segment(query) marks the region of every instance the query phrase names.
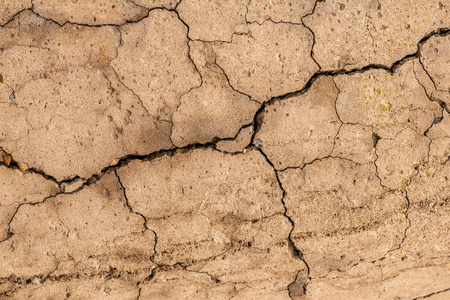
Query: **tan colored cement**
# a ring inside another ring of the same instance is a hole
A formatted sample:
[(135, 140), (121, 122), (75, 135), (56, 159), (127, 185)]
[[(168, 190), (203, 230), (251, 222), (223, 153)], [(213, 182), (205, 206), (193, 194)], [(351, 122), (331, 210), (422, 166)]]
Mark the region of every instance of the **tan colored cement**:
[(112, 0), (4, 1), (0, 5), (0, 299), (243, 299), (346, 299), (448, 299), (450, 295), (450, 178), (450, 58), (449, 5), (448, 1), (332, 0), (321, 1), (259, 0)]
[(278, 101), (273, 104), (268, 106), (262, 115), (262, 123), (261, 130), (254, 136), (262, 142), (262, 150), (274, 164), (277, 169), (283, 169), (287, 167), (302, 167), (304, 164), (313, 162), (315, 159), (325, 157), (331, 153), (333, 149), (334, 139), (339, 129), (341, 122), (336, 114), (335, 103), (338, 91), (331, 77), (320, 77), (305, 94), (290, 98), (283, 101)]
[(61, 0), (57, 1), (49, 0), (32, 0), (34, 11), (44, 17), (55, 21), (62, 25), (67, 22), (74, 23), (91, 25), (112, 24), (123, 24), (128, 21), (137, 21), (145, 17), (148, 11), (146, 8), (137, 5), (131, 1), (110, 0), (102, 1), (80, 0)]
[(202, 82), (200, 87), (192, 89), (180, 98), (180, 103), (173, 115), (173, 125), (171, 139), (176, 147), (182, 147), (190, 144), (211, 142), (214, 138), (227, 138), (234, 137), (243, 125), (249, 124), (253, 121), (253, 117), (259, 106), (258, 102), (251, 101), (249, 97), (232, 89), (228, 83), (227, 79), (223, 72), (215, 63), (215, 57), (210, 45), (200, 42), (189, 42), (190, 54), (202, 77)]
[(216, 144), (216, 148), (221, 151), (224, 152), (241, 152), (245, 151), (245, 148), (251, 143), (251, 139), (253, 135), (255, 129), (251, 126), (248, 127), (245, 127), (240, 130), (238, 134), (235, 139), (229, 140), (224, 140), (220, 141)]
[[(257, 101), (265, 101), (273, 97), (283, 95), (287, 93), (302, 89), (310, 77), (319, 68), (310, 56), (310, 50), (313, 40), (312, 34), (302, 25), (275, 23), (268, 21), (261, 24), (248, 24), (249, 33), (244, 35), (234, 35), (231, 43), (213, 43), (213, 50), (217, 56), (216, 62), (227, 74), (231, 84), (234, 88), (250, 96)], [(297, 40), (298, 44), (291, 42)]]
[(260, 24), (267, 20), (271, 20), (275, 22), (279, 22), (300, 23), (302, 17), (312, 12), (315, 2), (314, 0), (297, 1), (293, 0), (251, 0), (248, 6), (247, 21), (250, 22), (256, 22)]
[(394, 1), (386, 0), (370, 0), (366, 1), (352, 0), (345, 1), (337, 0), (317, 1), (317, 5), (314, 13), (304, 18), (304, 23), (315, 33), (316, 41), (314, 48), (314, 53), (318, 63), (324, 70), (347, 69), (361, 68), (366, 65), (373, 64), (384, 65), (389, 67), (395, 62), (401, 59), (405, 56), (416, 52), (418, 43), (422, 37), (439, 28), (448, 28), (450, 24), (448, 16), (450, 9), (450, 2), (437, 0), (421, 1), (398, 0)]
[[(246, 6), (250, 0), (207, 1), (199, 0), (186, 0), (180, 2), (178, 9), (181, 19), (183, 19), (189, 27), (189, 37), (194, 40), (213, 41), (231, 41), (234, 34), (242, 33), (248, 31), (245, 16), (247, 11)], [(209, 13), (205, 14), (206, 10)]]
[(336, 109), (339, 116), (344, 123), (360, 123), (372, 127), (375, 133), (382, 138), (393, 139), (402, 130), (409, 127), (416, 131), (418, 135), (423, 135), (435, 118), (441, 114), (441, 109), (437, 102), (430, 101), (425, 91), (415, 76), (414, 69), (414, 64), (419, 64), (418, 59), (407, 62), (391, 74), (384, 70), (376, 69), (350, 75), (340, 75), (335, 78), (336, 85), (340, 92), (336, 102)]
[(343, 124), (340, 128), (338, 133), (336, 136), (332, 155), (350, 160), (360, 164), (364, 164), (372, 162), (376, 159), (376, 154), (374, 144), (376, 142), (377, 138), (374, 132), (367, 126), (360, 124)]
[(360, 260), (375, 260), (400, 243), (403, 232), (408, 224), (402, 216), (406, 209), (407, 201), (400, 193), (388, 192), (381, 186), (376, 176), (376, 170), (374, 164), (359, 165), (343, 159), (335, 158), (328, 158), (307, 166), (303, 170), (295, 169), (283, 171), (279, 177), (286, 192), (286, 200), (287, 215), (291, 216), (296, 225), (292, 234), (292, 238), (297, 246), (302, 252), (310, 268), (312, 278), (325, 276), (332, 270), (347, 270)]

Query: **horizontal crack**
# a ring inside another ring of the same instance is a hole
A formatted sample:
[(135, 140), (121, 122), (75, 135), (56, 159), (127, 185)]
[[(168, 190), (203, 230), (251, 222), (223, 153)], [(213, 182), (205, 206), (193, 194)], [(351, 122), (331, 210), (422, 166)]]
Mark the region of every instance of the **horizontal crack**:
[(450, 288), (449, 288), (442, 290), (431, 293), (420, 297), (417, 297), (411, 300), (415, 300), (426, 299), (432, 297), (432, 296), (440, 294), (446, 292), (450, 292)]

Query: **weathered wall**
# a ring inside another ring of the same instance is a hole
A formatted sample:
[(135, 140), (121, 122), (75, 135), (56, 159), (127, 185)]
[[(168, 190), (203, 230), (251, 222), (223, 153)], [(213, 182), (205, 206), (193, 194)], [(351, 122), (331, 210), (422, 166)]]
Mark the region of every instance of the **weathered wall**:
[(3, 0), (0, 4), (0, 299), (450, 299), (450, 2), (446, 0), (301, 0), (178, 0)]

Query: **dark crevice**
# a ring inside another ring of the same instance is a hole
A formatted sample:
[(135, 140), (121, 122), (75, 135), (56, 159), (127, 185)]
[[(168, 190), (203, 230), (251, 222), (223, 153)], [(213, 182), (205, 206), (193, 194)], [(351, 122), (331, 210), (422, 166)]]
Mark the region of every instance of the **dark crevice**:
[(281, 201), (284, 208), (283, 216), (288, 220), (291, 225), (291, 229), (288, 236), (288, 246), (290, 250), (293, 257), (302, 261), (307, 269), (307, 279), (304, 283), (303, 288), (305, 294), (306, 292), (306, 288), (309, 281), (311, 280), (310, 275), (310, 270), (308, 265), (304, 258), (303, 253), (298, 249), (293, 241), (292, 237), (292, 233), (295, 227), (295, 224), (291, 217), (287, 213), (287, 207), (285, 202), (286, 192), (282, 185), (278, 172), (272, 162), (268, 158), (264, 152), (260, 149), (258, 149), (267, 162), (272, 168), (279, 186), (282, 191), (282, 197)]
[(117, 169), (114, 169), (114, 173), (117, 178), (118, 182), (122, 189), (124, 198), (125, 199), (125, 203), (129, 211), (130, 212), (139, 216), (143, 219), (145, 229), (149, 229), (147, 227), (147, 222), (146, 217), (142, 214), (138, 212), (135, 212), (129, 203), (128, 196), (127, 198), (126, 190), (122, 182), (120, 177), (117, 172)]
[[(439, 35), (442, 36), (449, 34), (450, 29), (446, 28), (440, 28), (426, 35), (418, 44), (418, 50), (416, 53), (408, 55), (394, 63), (389, 67), (373, 64), (357, 69), (349, 70), (319, 71), (312, 75), (308, 81), (302, 89), (284, 94), (279, 96), (273, 97), (262, 104), (255, 114), (253, 121), (254, 131), (253, 135), (251, 139), (252, 144), (254, 143), (255, 137), (261, 127), (262, 119), (261, 115), (267, 105), (274, 103), (275, 101), (279, 101), (300, 95), (306, 93), (309, 89), (314, 81), (320, 76), (353, 75), (351, 74), (363, 73), (369, 70), (376, 69), (382, 69), (392, 74), (403, 64), (413, 58), (417, 58), (419, 55), (420, 46), (433, 36)], [(182, 149), (186, 149), (199, 147), (210, 147), (214, 148), (214, 144), (221, 139), (214, 139), (213, 141), (203, 144), (194, 144), (179, 148), (175, 148), (170, 150), (162, 150), (146, 155), (128, 155), (120, 159), (120, 165), (126, 164), (125, 161), (136, 159), (150, 158), (159, 154)], [(29, 171), (42, 175), (45, 178), (53, 181), (59, 185), (64, 182), (69, 183), (79, 176), (77, 176), (59, 181), (54, 178), (54, 177), (34, 168), (30, 168)], [(96, 181), (101, 175), (95, 174), (86, 180), (88, 185)], [(115, 166), (108, 166), (99, 172), (100, 174), (112, 167), (117, 167)], [(171, 11), (173, 11), (178, 14), (175, 10), (169, 10), (165, 8), (154, 8), (149, 10), (161, 9)], [(180, 20), (188, 29), (189, 33), (189, 27), (181, 18)], [(230, 84), (231, 89), (232, 87), (237, 93), (239, 91)], [(225, 72), (224, 74), (229, 82), (229, 80)], [(250, 125), (246, 124), (243, 127)]]
[(156, 254), (156, 249), (158, 241), (157, 233), (155, 231), (148, 227), (148, 222), (146, 217), (141, 213), (134, 211), (133, 207), (130, 205), (129, 200), (126, 193), (126, 189), (122, 182), (120, 177), (118, 173), (117, 174), (117, 170), (115, 167), (114, 172), (114, 173), (117, 178), (119, 185), (120, 185), (123, 192), (123, 195), (125, 199), (125, 203), (129, 211), (130, 212), (139, 216), (143, 219), (144, 223), (144, 228), (143, 232), (147, 230), (151, 231), (154, 235), (153, 255), (149, 258), (154, 264), (154, 257)]
[(30, 10), (31, 7), (27, 7), (27, 8), (21, 10), (16, 13), (6, 22), (2, 25), (0, 25), (0, 28), (6, 27), (9, 23), (13, 22), (19, 15), (28, 10)]
[(7, 225), (8, 227), (7, 234), (6, 238), (0, 241), (0, 243), (4, 242), (10, 239), (14, 234), (11, 230), (11, 224), (18, 212), (20, 208), (23, 204), (18, 205), (18, 206), (13, 214), (10, 219)]
[[(59, 181), (55, 178), (52, 176), (45, 173), (45, 172), (32, 167), (27, 169), (23, 169), (22, 168), (23, 172), (27, 172), (37, 174), (43, 177), (47, 180), (51, 181), (55, 183), (59, 186), (62, 182), (67, 182), (65, 181)], [(0, 146), (0, 150), (2, 150), (9, 155), (10, 159), (9, 165), (4, 162), (2, 161), (1, 160), (0, 165), (10, 169), (20, 169), (19, 164), (21, 163), (19, 162), (14, 160), (13, 156), (6, 151), (1, 148)]]
[(5, 27), (12, 22), (22, 13), (26, 11), (31, 11), (37, 16), (38, 16), (46, 21), (53, 23), (59, 26), (59, 27), (63, 27), (67, 25), (72, 25), (84, 27), (98, 28), (99, 27), (120, 27), (129, 24), (133, 24), (138, 23), (148, 18), (151, 11), (156, 10), (163, 10), (172, 12), (176, 12), (176, 9), (167, 8), (163, 6), (154, 7), (150, 8), (145, 8), (147, 11), (143, 16), (138, 18), (135, 20), (125, 20), (124, 22), (116, 23), (89, 24), (85, 23), (79, 23), (66, 20), (64, 23), (60, 23), (50, 18), (44, 16), (35, 11), (34, 3), (32, 6), (26, 8), (21, 10), (16, 13), (6, 22), (2, 25), (0, 25), (0, 29), (1, 28)]
[[(433, 96), (433, 93), (429, 94), (429, 92), (424, 85), (419, 79), (416, 72), (415, 68), (413, 68), (414, 75), (416, 80), (418, 83), (422, 88), (423, 89), (425, 94), (430, 101), (435, 102), (439, 104), (443, 110), (445, 110), (449, 113), (450, 113), (450, 109), (445, 102)], [(425, 73), (432, 83), (435, 91), (439, 91), (436, 87), (436, 86), (433, 79), (429, 74), (422, 64), (419, 59), (418, 61), (422, 69)], [(425, 131), (425, 136), (428, 131), (433, 125), (433, 124), (437, 124), (438, 122), (437, 123), (433, 121), (433, 122), (429, 128)], [(443, 111), (442, 110), (441, 115), (442, 116), (443, 115)]]
[(426, 299), (432, 297), (432, 296), (447, 292), (450, 292), (450, 288), (449, 288), (442, 290), (438, 291), (422, 296), (411, 299), (413, 300), (417, 300)]
[[(241, 127), (241, 129), (252, 125), (254, 130), (251, 140), (251, 145), (255, 143), (255, 137), (261, 127), (263, 120), (263, 113), (266, 107), (278, 101), (301, 95), (307, 92), (318, 77), (323, 76), (351, 75), (377, 69), (382, 69), (391, 74), (409, 60), (417, 58), (436, 88), (436, 84), (423, 65), (420, 59), (421, 46), (430, 38), (437, 35), (444, 36), (450, 34), (450, 28), (441, 28), (428, 34), (419, 41), (417, 53), (409, 54), (395, 62), (389, 67), (379, 64), (371, 64), (363, 67), (350, 70), (341, 69), (330, 71), (320, 71), (321, 67), (314, 57), (315, 34), (309, 27), (304, 24), (303, 19), (314, 13), (318, 3), (323, 1), (317, 0), (312, 11), (300, 19), (302, 23), (276, 22), (270, 19), (264, 21), (270, 21), (274, 23), (286, 23), (296, 25), (302, 24), (311, 32), (313, 39), (310, 56), (319, 67), (319, 71), (313, 74), (302, 89), (271, 98), (268, 102), (263, 102), (255, 114), (252, 122)], [(183, 147), (157, 151), (144, 155), (129, 155), (122, 157), (116, 165), (107, 167), (88, 178), (81, 188), (77, 189), (75, 192), (98, 181), (108, 170), (113, 170), (123, 191), (126, 203), (129, 211), (142, 217), (144, 221), (145, 228), (152, 231), (155, 235), (154, 251), (156, 255), (157, 233), (148, 228), (145, 216), (133, 210), (128, 201), (125, 188), (116, 170), (134, 160), (149, 161), (162, 156), (171, 156), (196, 149), (212, 149), (217, 150), (214, 145), (220, 140), (232, 140), (238, 136), (240, 129), (234, 138), (216, 139), (204, 144), (193, 144)], [(261, 154), (274, 171), (277, 182), (282, 192), (282, 202), (284, 209), (283, 215), (292, 226), (288, 236), (288, 242), (292, 255), (304, 263), (307, 270), (307, 279), (302, 286), (304, 294), (310, 279), (310, 269), (302, 253), (295, 245), (292, 238), (295, 224), (291, 217), (287, 214), (287, 209), (285, 201), (286, 193), (279, 178), (279, 173), (283, 170), (277, 170), (274, 165), (268, 158), (261, 148), (257, 148)], [(46, 20), (54, 23), (61, 27), (67, 24), (91, 27), (113, 26), (118, 27), (128, 24), (140, 22), (149, 16), (150, 11), (157, 9), (172, 11), (176, 13), (179, 19), (187, 28), (187, 37), (190, 42), (189, 27), (179, 16), (177, 7), (183, 1), (179, 1), (173, 10), (162, 7), (148, 9), (147, 15), (138, 20), (128, 21), (122, 24), (110, 24), (94, 25), (74, 23), (68, 21), (62, 24), (42, 16), (35, 12), (34, 5), (17, 13), (8, 21), (0, 27), (5, 27), (24, 11), (29, 10)], [(149, 276), (137, 284), (140, 299), (141, 289), (140, 285), (153, 279), (157, 272), (169, 267), (175, 268), (179, 267), (190, 272), (195, 272), (178, 263), (171, 266), (160, 265), (152, 270)], [(52, 176), (34, 168), (30, 168), (26, 172), (38, 174), (60, 186), (64, 183), (69, 183), (81, 178), (77, 176), (70, 179), (59, 181)], [(405, 213), (408, 224), (404, 231), (402, 239), (396, 249), (392, 249), (387, 253), (400, 249), (406, 238), (411, 222), (409, 218), (410, 202), (406, 190), (405, 195), (407, 202)], [(60, 193), (47, 197), (42, 202), (32, 203), (23, 203), (19, 205), (8, 223), (8, 237), (0, 242), (0, 243), (9, 239), (13, 234), (10, 229), (10, 225), (22, 205), (36, 205), (60, 194)], [(248, 96), (253, 101), (257, 101), (246, 94), (241, 92), (233, 87), (224, 69), (216, 61), (217, 66), (222, 70), (231, 88), (238, 93)], [(202, 76), (190, 55), (190, 47), (188, 42), (188, 56), (201, 78), (201, 85), (192, 89), (200, 87), (203, 83)], [(414, 299), (425, 299), (450, 290), (449, 288)], [(15, 169), (19, 168), (18, 163), (11, 159), (10, 165), (0, 164), (8, 168)], [(427, 93), (429, 100), (438, 102), (445, 110), (449, 111), (444, 102), (433, 98)], [(377, 134), (373, 132), (373, 142), (375, 149), (380, 138)], [(37, 275), (32, 279), (39, 278), (43, 283), (50, 276)], [(381, 185), (388, 190), (392, 190), (383, 185), (378, 173), (378, 168), (375, 160), (376, 173)], [(442, 115), (439, 120), (435, 119), (429, 128), (425, 131), (425, 136), (432, 126), (442, 120)], [(15, 278), (14, 283), (23, 281), (27, 283), (29, 279)], [(134, 92), (122, 83), (117, 73), (113, 69), (118, 79), (123, 85), (140, 99)], [(293, 283), (289, 284), (288, 289), (300, 278), (300, 270)], [(208, 274), (216, 283), (221, 281), (209, 274)], [(318, 158), (304, 165), (305, 166), (323, 158)], [(425, 87), (419, 82), (424, 89), (426, 94)], [(151, 258), (153, 263), (155, 258)]]
[(304, 18), (314, 14), (316, 9), (317, 4), (320, 2), (324, 2), (324, 0), (316, 0), (316, 1), (313, 8), (311, 12), (305, 15), (300, 18), (301, 22), (302, 25), (309, 30), (312, 35), (313, 41), (310, 52), (310, 56), (312, 60), (316, 63), (319, 68), (319, 72), (322, 68), (318, 62), (317, 61), (314, 54), (314, 48), (316, 44), (316, 38), (315, 34), (312, 29), (308, 26), (306, 24), (304, 21)]

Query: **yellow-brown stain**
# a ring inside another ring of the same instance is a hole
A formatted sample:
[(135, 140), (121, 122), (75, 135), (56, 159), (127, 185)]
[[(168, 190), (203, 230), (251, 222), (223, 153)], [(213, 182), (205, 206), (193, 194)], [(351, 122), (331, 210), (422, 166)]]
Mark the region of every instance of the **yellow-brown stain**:
[(11, 161), (11, 156), (8, 154), (4, 154), (3, 157), (3, 161), (5, 164), (5, 165), (9, 166)]
[(18, 166), (21, 171), (25, 171), (29, 169), (28, 165), (27, 164), (23, 162), (19, 162), (18, 165)]

